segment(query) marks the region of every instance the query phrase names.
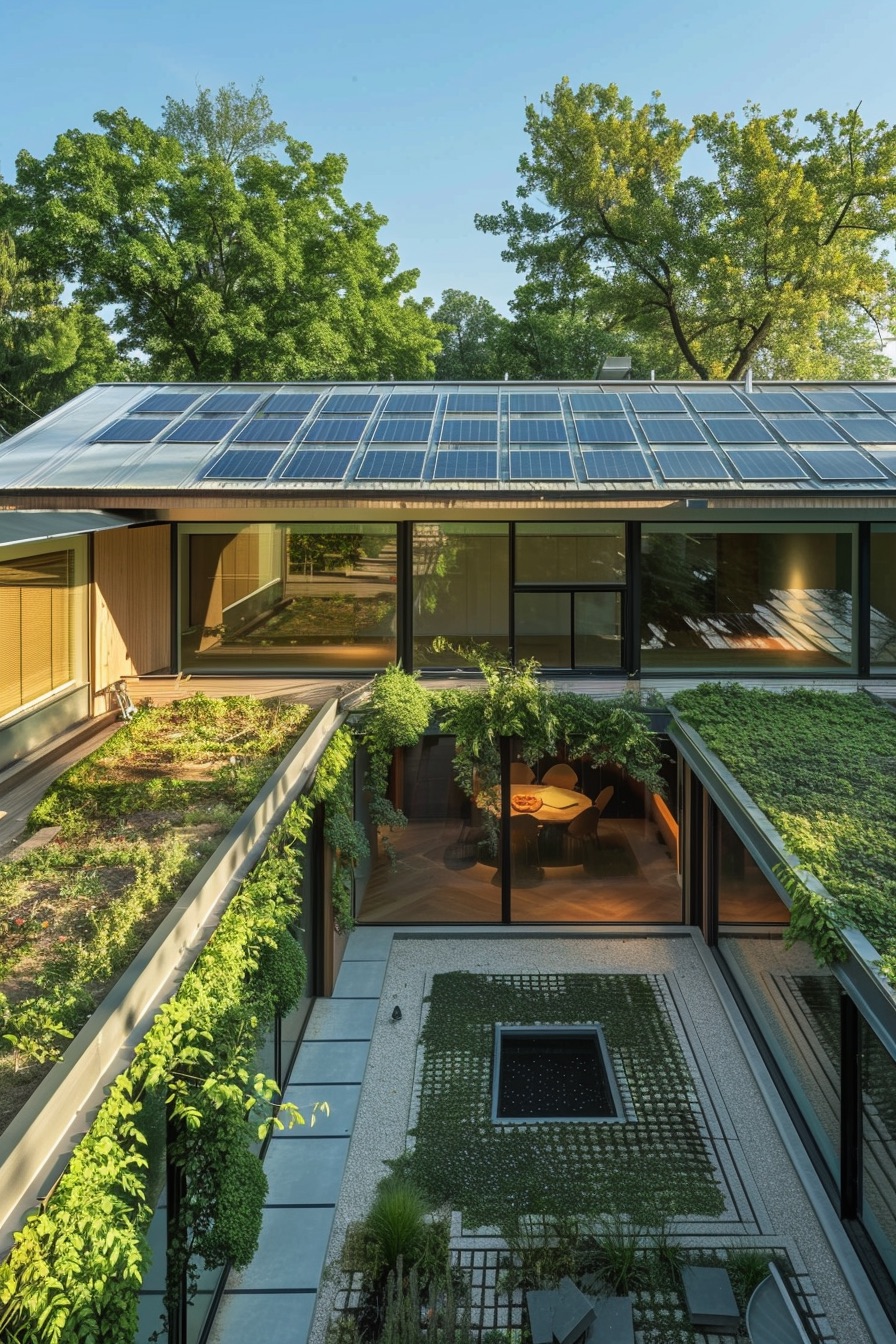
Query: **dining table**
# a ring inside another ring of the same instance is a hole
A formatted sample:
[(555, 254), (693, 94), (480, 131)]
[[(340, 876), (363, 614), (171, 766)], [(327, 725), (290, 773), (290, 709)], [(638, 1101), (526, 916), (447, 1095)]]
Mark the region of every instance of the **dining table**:
[[(539, 825), (568, 825), (573, 819), (592, 806), (591, 799), (576, 791), (552, 785), (529, 784), (512, 786), (510, 795), (511, 816), (532, 814)], [(539, 804), (536, 809), (525, 805), (518, 808), (514, 805), (514, 797), (521, 798), (537, 798)]]

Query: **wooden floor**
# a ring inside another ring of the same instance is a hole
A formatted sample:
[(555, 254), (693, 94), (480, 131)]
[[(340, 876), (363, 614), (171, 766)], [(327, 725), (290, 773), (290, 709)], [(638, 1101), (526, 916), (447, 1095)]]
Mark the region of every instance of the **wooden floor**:
[(332, 677), (308, 678), (285, 675), (256, 676), (235, 674), (229, 675), (196, 675), (132, 677), (126, 679), (129, 693), (135, 705), (150, 703), (155, 706), (167, 704), (200, 693), (213, 697), (251, 695), (261, 699), (274, 698), (303, 703), (317, 709), (334, 696), (342, 696), (358, 690), (365, 684), (363, 680), (342, 682)]
[[(359, 916), (362, 923), (499, 922), (501, 914), (500, 888), (495, 866), (479, 861), (456, 871), (445, 862), (459, 833), (460, 823), (455, 819), (444, 822), (411, 822), (406, 830), (392, 835), (398, 861), (393, 866), (384, 852), (379, 856), (367, 886)], [(676, 870), (664, 846), (657, 842), (655, 827), (641, 820), (614, 820), (605, 830), (605, 845), (624, 842), (634, 857), (634, 873), (607, 879), (587, 874), (581, 864), (561, 867), (544, 866), (544, 878), (533, 885), (517, 885), (513, 892), (513, 919), (525, 922), (681, 922), (681, 894)]]

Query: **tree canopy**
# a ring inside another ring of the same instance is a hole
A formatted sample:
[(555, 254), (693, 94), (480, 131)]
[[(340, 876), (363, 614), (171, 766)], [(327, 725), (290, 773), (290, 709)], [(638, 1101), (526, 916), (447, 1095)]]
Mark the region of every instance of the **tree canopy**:
[(110, 310), (120, 349), (146, 360), (146, 377), (173, 379), (419, 378), (430, 374), (439, 339), (424, 304), (410, 298), (418, 272), (400, 269), (396, 248), (379, 242), (378, 233), (388, 221), (368, 204), (349, 204), (342, 192), (347, 160), (336, 153), (314, 159), (310, 145), (287, 136), (259, 85), (247, 96), (231, 86), (216, 93), (201, 89), (194, 104), (168, 100), (160, 130), (121, 110), (96, 113), (97, 130), (65, 132), (43, 160), (21, 152), (15, 189), (7, 191), (3, 214), (36, 277), (73, 285), (76, 302), (91, 314)]
[(128, 376), (129, 364), (120, 357), (102, 319), (80, 305), (62, 303), (62, 287), (49, 280), (35, 280), (18, 254), (12, 235), (0, 232), (0, 423), (11, 431), (18, 430), (96, 382)]
[[(896, 228), (896, 129), (883, 122), (866, 128), (857, 109), (842, 115), (819, 110), (799, 126), (795, 110), (768, 117), (751, 104), (741, 120), (732, 114), (697, 115), (689, 126), (669, 116), (658, 95), (639, 109), (613, 85), (585, 84), (575, 91), (565, 79), (525, 114), (531, 150), (520, 158), (519, 203), (505, 202), (498, 214), (476, 216), (477, 228), (508, 237), (504, 254), (526, 276), (525, 297), (529, 307), (577, 312), (607, 330), (623, 331), (652, 345), (662, 375), (736, 379), (750, 366), (768, 377), (882, 376), (892, 369), (880, 352), (879, 332), (890, 332), (896, 312), (896, 271), (885, 250)], [(683, 174), (685, 154), (698, 145), (716, 170), (713, 177)]]

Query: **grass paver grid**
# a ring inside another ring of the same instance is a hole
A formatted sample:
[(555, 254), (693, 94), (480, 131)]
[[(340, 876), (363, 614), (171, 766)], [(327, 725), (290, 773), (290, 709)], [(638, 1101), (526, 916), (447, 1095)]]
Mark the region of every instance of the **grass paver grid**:
[[(725, 1204), (708, 1152), (698, 1101), (657, 977), (633, 975), (476, 975), (454, 972), (433, 976), (428, 1012), (422, 1034), (423, 1055), (407, 1167), (433, 1200), (461, 1210), (468, 1225), (509, 1224), (517, 1214), (629, 1214), (652, 1222), (679, 1215), (719, 1216)], [(624, 1093), (627, 1115), (624, 1123), (553, 1122), (501, 1125), (491, 1121), (491, 1069), (495, 1022), (517, 1025), (601, 1023)]]

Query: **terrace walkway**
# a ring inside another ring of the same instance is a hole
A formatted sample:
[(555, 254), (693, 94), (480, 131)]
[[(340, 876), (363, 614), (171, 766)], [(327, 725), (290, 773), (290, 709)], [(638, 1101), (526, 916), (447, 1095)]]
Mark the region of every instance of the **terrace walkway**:
[[(458, 929), (418, 932), (367, 927), (352, 933), (334, 999), (316, 1003), (287, 1094), (300, 1105), (329, 1100), (331, 1116), (314, 1127), (282, 1134), (272, 1141), (266, 1162), (271, 1188), (258, 1255), (246, 1272), (231, 1275), (210, 1337), (214, 1344), (237, 1344), (263, 1330), (287, 1344), (321, 1344), (339, 1286), (333, 1274), (320, 1278), (325, 1264), (338, 1256), (347, 1224), (365, 1214), (386, 1161), (403, 1151), (412, 1107), (421, 1018), (432, 975), (449, 970), (510, 974), (623, 973), (648, 976), (662, 996), (691, 1072), (700, 1128), (725, 1199), (719, 1218), (681, 1218), (672, 1223), (672, 1234), (687, 1245), (708, 1248), (741, 1245), (788, 1253), (804, 1307), (824, 1344), (893, 1344), (896, 1340), (780, 1104), (709, 951), (695, 932), (681, 928), (653, 931), (566, 929), (552, 938), (541, 929), (459, 933)], [(517, 1322), (497, 1319), (486, 1288), (502, 1246), (494, 1235), (465, 1228), (454, 1218), (451, 1246), (459, 1262), (471, 1269), (483, 1330)], [(402, 1006), (402, 1020), (392, 1022), (394, 1004)]]

